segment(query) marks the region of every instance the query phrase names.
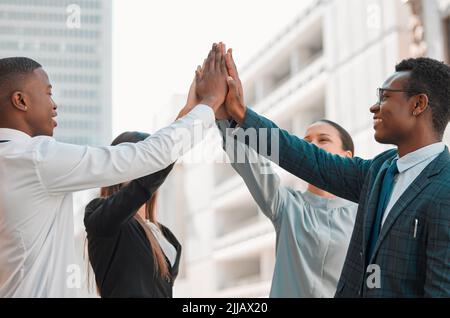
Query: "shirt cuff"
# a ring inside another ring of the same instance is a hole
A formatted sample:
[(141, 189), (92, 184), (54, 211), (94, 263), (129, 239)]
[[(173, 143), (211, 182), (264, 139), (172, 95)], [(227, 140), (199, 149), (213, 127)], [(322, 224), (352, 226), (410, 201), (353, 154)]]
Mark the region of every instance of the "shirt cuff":
[(231, 119), (230, 120), (226, 119), (224, 120), (216, 120), (216, 123), (219, 129), (222, 133), (224, 136), (228, 129), (232, 129), (231, 134), (231, 135), (235, 135), (238, 131), (240, 127), (238, 123), (235, 120)]
[(195, 107), (194, 108), (189, 114), (203, 121), (204, 125), (205, 126), (210, 127), (208, 126), (213, 126), (215, 122), (215, 114), (211, 107), (208, 106), (203, 104), (200, 104)]
[(251, 128), (258, 128), (262, 125), (261, 124), (260, 116), (255, 112), (251, 109), (247, 107), (244, 122), (239, 126), (244, 129)]

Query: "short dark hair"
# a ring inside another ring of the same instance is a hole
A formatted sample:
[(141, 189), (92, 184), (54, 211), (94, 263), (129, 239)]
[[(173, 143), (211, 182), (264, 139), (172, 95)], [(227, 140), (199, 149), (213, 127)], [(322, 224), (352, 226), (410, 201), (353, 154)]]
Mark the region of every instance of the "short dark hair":
[(7, 83), (11, 83), (13, 81), (17, 80), (16, 76), (26, 75), (32, 72), (36, 69), (42, 67), (39, 63), (29, 58), (25, 57), (10, 57), (8, 58), (4, 58), (0, 59), (0, 88), (4, 87)]
[(111, 146), (115, 146), (120, 144), (123, 143), (137, 143), (146, 139), (151, 136), (150, 135), (150, 134), (142, 132), (132, 131), (128, 131), (130, 132), (125, 132), (116, 137), (111, 144)]
[(401, 61), (396, 67), (396, 72), (409, 71), (410, 76), (404, 88), (411, 93), (406, 93), (408, 98), (420, 93), (427, 94), (429, 101), (429, 105), (432, 111), (432, 120), (435, 131), (442, 137), (445, 131), (447, 125), (450, 120), (450, 66), (442, 62), (429, 58), (412, 58)]
[(315, 122), (316, 123), (324, 123), (329, 125), (335, 128), (339, 133), (340, 138), (342, 142), (342, 149), (345, 151), (351, 151), (352, 155), (356, 154), (355, 153), (355, 148), (353, 140), (350, 134), (341, 126), (335, 122), (325, 119), (321, 119)]

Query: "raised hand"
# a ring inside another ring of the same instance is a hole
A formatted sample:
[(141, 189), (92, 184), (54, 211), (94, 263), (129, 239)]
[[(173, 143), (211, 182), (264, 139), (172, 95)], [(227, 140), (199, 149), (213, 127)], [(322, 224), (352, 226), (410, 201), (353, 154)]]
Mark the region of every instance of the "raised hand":
[(241, 123), (243, 122), (245, 118), (246, 108), (244, 100), (244, 94), (242, 84), (238, 74), (237, 68), (234, 61), (232, 53), (232, 49), (229, 49), (225, 56), (225, 60), (228, 74), (227, 82), (229, 89), (225, 102), (225, 108), (227, 112), (236, 122)]
[[(179, 113), (176, 119), (183, 117), (187, 114), (196, 106), (200, 103), (200, 101), (196, 93), (196, 81), (195, 76), (194, 78), (190, 86), (190, 87), (187, 99), (186, 104), (183, 108)], [(197, 72), (201, 71), (201, 67), (199, 65), (197, 68)]]
[[(228, 120), (232, 118), (228, 113), (226, 109), (225, 104), (224, 104), (215, 112), (216, 120)], [(225, 44), (221, 42), (220, 44), (219, 42), (219, 48), (223, 55), (225, 56), (226, 52), (226, 48)], [(225, 63), (226, 65), (226, 60)], [(228, 98), (228, 93), (227, 96)], [(228, 73), (229, 75), (229, 72)], [(225, 102), (226, 104), (226, 101)]]
[(201, 103), (210, 106), (214, 111), (216, 113), (224, 102), (228, 91), (227, 77), (228, 75), (223, 51), (221, 45), (214, 43), (213, 47), (204, 63), (203, 69), (196, 71), (196, 77), (195, 81), (196, 89), (196, 93)]

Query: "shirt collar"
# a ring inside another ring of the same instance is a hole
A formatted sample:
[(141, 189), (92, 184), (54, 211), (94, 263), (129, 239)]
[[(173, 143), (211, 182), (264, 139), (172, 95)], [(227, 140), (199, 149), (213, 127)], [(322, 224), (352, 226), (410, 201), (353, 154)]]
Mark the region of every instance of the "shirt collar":
[(32, 138), (32, 137), (25, 133), (21, 131), (13, 129), (5, 128), (0, 128), (0, 140), (16, 141), (21, 140), (28, 140)]
[(351, 202), (339, 197), (327, 198), (322, 197), (315, 194), (309, 191), (305, 191), (303, 194), (304, 199), (310, 204), (316, 208), (321, 208), (326, 210), (334, 208), (342, 208), (348, 206), (352, 204)]
[(397, 163), (399, 174), (429, 159), (434, 156), (439, 154), (445, 150), (445, 143), (441, 142), (438, 142), (419, 149), (413, 152), (409, 153), (401, 158), (395, 157), (398, 159)]

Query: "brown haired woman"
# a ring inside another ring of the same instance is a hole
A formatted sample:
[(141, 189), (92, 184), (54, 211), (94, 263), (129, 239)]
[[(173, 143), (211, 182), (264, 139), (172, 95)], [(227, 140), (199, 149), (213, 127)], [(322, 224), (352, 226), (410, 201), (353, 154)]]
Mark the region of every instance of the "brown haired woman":
[[(173, 168), (173, 164), (165, 169), (150, 175), (125, 183), (108, 187), (101, 189), (101, 197), (95, 199), (88, 204), (85, 211), (84, 223), (86, 228), (88, 243), (88, 254), (95, 276), (95, 280), (101, 297), (145, 297), (164, 298), (172, 297), (172, 290), (174, 281), (177, 275), (181, 251), (181, 245), (171, 231), (166, 227), (158, 223), (156, 219), (156, 206), (157, 190)], [(135, 143), (148, 138), (148, 134), (133, 132), (127, 132), (120, 135), (113, 141), (112, 145), (128, 142)]]

